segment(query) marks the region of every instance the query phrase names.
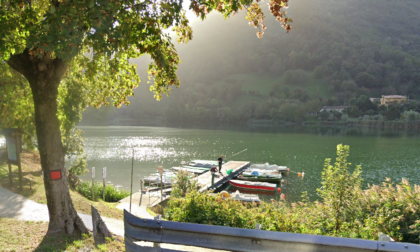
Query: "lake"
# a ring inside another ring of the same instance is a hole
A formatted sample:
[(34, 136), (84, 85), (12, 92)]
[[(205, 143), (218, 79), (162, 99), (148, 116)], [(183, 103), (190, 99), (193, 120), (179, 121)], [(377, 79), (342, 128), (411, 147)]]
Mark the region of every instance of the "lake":
[[(320, 188), (321, 174), (326, 158), (335, 158), (336, 146), (341, 143), (350, 146), (350, 155), (349, 160), (353, 166), (361, 164), (362, 170), (363, 184), (379, 184), (388, 176), (395, 182), (400, 182), (402, 177), (408, 179), (413, 184), (420, 184), (420, 176), (419, 172), (420, 164), (420, 139), (418, 134), (357, 130), (303, 128), (244, 130), (185, 129), (181, 128), (112, 126), (103, 127), (80, 127), (85, 133), (85, 151), (88, 156), (88, 167), (96, 167), (96, 181), (102, 181), (101, 171), (103, 167), (107, 167), (107, 180), (115, 185), (121, 185), (125, 189), (129, 191), (133, 151), (134, 149), (134, 181), (133, 191), (139, 191), (139, 178), (156, 171), (158, 166), (166, 168), (176, 166), (193, 159), (211, 159), (216, 160), (220, 155), (224, 155), (226, 161), (233, 160), (282, 165), (289, 167), (291, 171), (288, 178), (288, 182), (283, 191), (290, 200), (298, 200), (303, 191), (307, 191), (311, 199), (317, 199), (316, 188)], [(305, 176), (301, 179), (297, 176), (296, 172), (304, 172)], [(90, 180), (90, 173), (82, 177), (83, 180)], [(229, 156), (247, 149), (247, 150), (231, 158)]]

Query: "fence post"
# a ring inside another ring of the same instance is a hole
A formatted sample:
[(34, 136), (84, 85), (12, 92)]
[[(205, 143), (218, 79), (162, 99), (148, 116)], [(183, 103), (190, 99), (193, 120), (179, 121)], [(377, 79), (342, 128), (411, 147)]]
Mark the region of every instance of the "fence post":
[(103, 174), (103, 201), (105, 201), (105, 190), (106, 182), (105, 184), (106, 172), (106, 168), (105, 166), (102, 170)]
[(95, 171), (95, 167), (92, 167), (92, 171), (91, 169), (92, 175), (92, 201), (94, 201), (94, 185)]
[[(158, 221), (158, 224), (160, 224), (161, 219), (161, 215), (158, 215), (153, 218)], [(160, 243), (154, 242), (153, 244), (153, 248), (154, 247), (160, 248)]]
[(12, 168), (10, 163), (8, 160), (9, 175), (8, 173), (9, 177), (9, 181), (11, 187), (13, 185), (12, 172)]
[(140, 180), (140, 197), (139, 206), (141, 206), (143, 192), (143, 188), (144, 182), (141, 178)]

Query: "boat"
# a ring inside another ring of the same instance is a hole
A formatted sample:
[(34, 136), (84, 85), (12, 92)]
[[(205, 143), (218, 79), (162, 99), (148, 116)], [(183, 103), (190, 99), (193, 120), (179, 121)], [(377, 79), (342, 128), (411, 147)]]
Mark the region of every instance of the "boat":
[(263, 164), (251, 164), (250, 168), (248, 168), (249, 170), (253, 169), (268, 170), (272, 170), (284, 173), (289, 171), (289, 168), (285, 166), (281, 166), (275, 165), (276, 164), (270, 165), (269, 163), (265, 163)]
[(255, 175), (266, 176), (277, 176), (281, 177), (282, 176), (280, 172), (274, 170), (270, 170), (254, 169), (247, 169), (241, 174), (249, 176)]
[(216, 160), (191, 160), (189, 163), (190, 166), (201, 165), (199, 164), (204, 165), (212, 165), (212, 167), (214, 166), (218, 166), (219, 162)]
[[(161, 179), (160, 174), (152, 174), (142, 180), (145, 182), (143, 183), (150, 185), (154, 184), (159, 185), (161, 184)], [(162, 176), (163, 185), (166, 187), (170, 187), (172, 184), (172, 178), (166, 177), (167, 176)]]
[(171, 169), (176, 171), (180, 171), (181, 170), (197, 174), (201, 174), (210, 170), (210, 168), (199, 167), (187, 166), (184, 166), (180, 167), (172, 167)]
[[(161, 180), (161, 176), (159, 172), (158, 171), (155, 173), (151, 174), (148, 176), (143, 178), (144, 183), (147, 184), (160, 184)], [(164, 170), (162, 174), (162, 180), (164, 185), (166, 186), (170, 185), (172, 180), (176, 178), (176, 173), (170, 171)]]
[(281, 182), (282, 177), (281, 174), (277, 174), (265, 175), (244, 175), (242, 174), (237, 176), (237, 179), (242, 180), (251, 181), (268, 182), (277, 183)]
[(236, 180), (231, 180), (230, 179), (229, 184), (238, 188), (250, 189), (254, 190), (271, 191), (275, 192), (276, 189), (278, 193), (281, 191), (281, 188), (278, 188), (276, 184), (264, 182), (255, 182)]
[(223, 191), (219, 193), (219, 196), (223, 199), (230, 199), (240, 201), (246, 203), (250, 203), (254, 202), (258, 204), (260, 201), (259, 196), (256, 194), (244, 194), (239, 192), (239, 190), (237, 190), (233, 193), (230, 193), (226, 191)]
[[(251, 189), (246, 189), (240, 188), (239, 191), (244, 194), (253, 194), (264, 195), (271, 196), (271, 197), (275, 196), (275, 195), (274, 191), (266, 191), (258, 190), (258, 191)], [(238, 188), (233, 186), (228, 185), (230, 186), (227, 189), (227, 191), (232, 193), (239, 189)]]
[[(158, 173), (156, 174), (151, 174), (143, 179), (144, 183), (147, 184), (152, 184), (159, 183), (160, 185), (160, 174)], [(167, 174), (162, 174), (162, 180), (165, 185), (171, 184), (171, 180), (173, 180), (176, 176), (176, 174), (172, 172), (168, 172)]]

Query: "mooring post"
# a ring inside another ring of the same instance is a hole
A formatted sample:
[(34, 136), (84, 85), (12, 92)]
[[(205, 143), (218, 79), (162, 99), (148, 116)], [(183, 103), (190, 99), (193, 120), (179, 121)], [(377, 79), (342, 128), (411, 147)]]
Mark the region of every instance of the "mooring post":
[(162, 174), (160, 174), (161, 188), (161, 200), (163, 200), (163, 188), (162, 190), (163, 186), (163, 179), (161, 178), (163, 178)]
[(211, 185), (212, 189), (214, 185), (214, 181), (215, 173), (212, 173), (212, 178)]

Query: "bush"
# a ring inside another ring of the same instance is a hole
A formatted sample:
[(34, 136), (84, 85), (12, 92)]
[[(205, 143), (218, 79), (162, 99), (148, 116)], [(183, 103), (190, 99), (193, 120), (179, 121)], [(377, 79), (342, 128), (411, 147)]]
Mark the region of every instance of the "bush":
[(172, 186), (171, 197), (183, 197), (188, 193), (192, 191), (198, 191), (201, 187), (198, 185), (196, 180), (192, 180), (190, 174), (186, 171), (181, 170), (177, 172), (176, 177), (172, 182)]
[[(97, 201), (98, 199), (102, 199), (103, 193), (103, 184), (99, 183), (95, 183), (94, 186), (94, 199), (92, 199), (92, 184), (86, 181), (81, 183), (77, 186), (77, 191), (85, 197), (91, 200)], [(129, 196), (130, 194), (129, 192), (122, 190), (118, 190), (111, 185), (107, 185), (106, 187), (105, 185), (105, 201), (108, 202), (116, 202)]]
[(356, 166), (354, 173), (349, 172), (350, 165), (347, 161), (347, 157), (349, 156), (349, 146), (337, 145), (337, 157), (334, 165), (330, 165), (331, 159), (326, 159), (324, 169), (322, 173), (322, 180), (321, 185), (322, 187), (317, 190), (322, 198), (324, 203), (326, 212), (325, 212), (328, 222), (329, 229), (335, 233), (339, 233), (341, 228), (345, 227), (344, 223), (354, 223), (354, 219), (358, 216), (354, 213), (358, 210), (353, 208), (354, 201), (357, 197), (357, 193), (361, 183), (361, 166)]

